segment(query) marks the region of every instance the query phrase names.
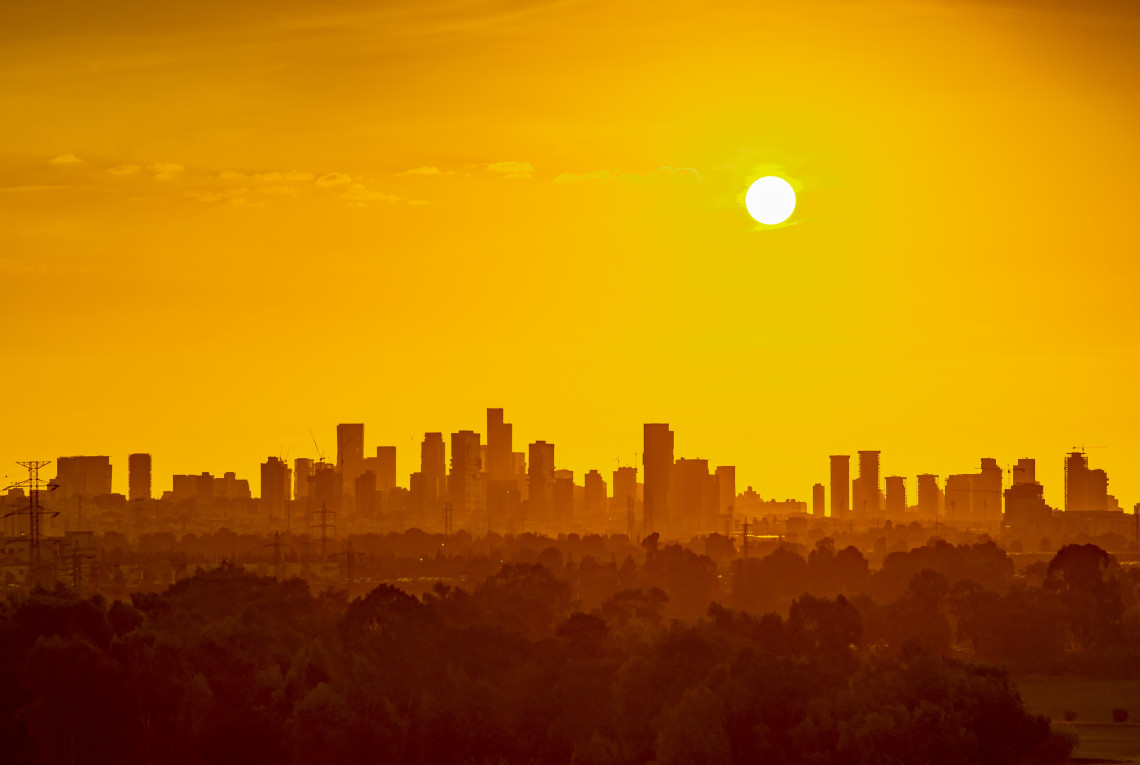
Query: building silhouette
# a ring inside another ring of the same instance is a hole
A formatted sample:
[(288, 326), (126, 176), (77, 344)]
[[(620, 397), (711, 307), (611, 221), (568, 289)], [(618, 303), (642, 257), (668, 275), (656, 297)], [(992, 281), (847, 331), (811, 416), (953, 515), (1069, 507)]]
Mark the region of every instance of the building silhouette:
[(1045, 502), (1043, 495), (1043, 487), (1035, 478), (1035, 460), (1027, 458), (1023, 458), (1018, 460), (1012, 471), (1013, 484), (1003, 492), (1004, 502), (1004, 524), (1016, 532), (1030, 532), (1040, 534), (1047, 530), (1052, 520), (1053, 511)]
[(307, 499), (310, 494), (310, 487), (314, 470), (314, 460), (307, 458), (295, 458), (293, 467), (294, 481), (293, 495), (295, 499)]
[(821, 517), (825, 515), (825, 486), (821, 483), (817, 483), (813, 485), (812, 500), (812, 516)]
[(973, 474), (957, 474), (948, 476), (945, 491), (945, 512), (951, 521), (991, 523), (1001, 520), (1003, 512), (1002, 503), (1002, 472), (995, 458), (982, 458), (980, 472)]
[(859, 451), (859, 475), (852, 484), (852, 492), (855, 516), (861, 519), (866, 520), (880, 517), (882, 511), (880, 498), (879, 465), (880, 451)]
[(451, 434), (451, 468), (448, 478), (448, 494), (455, 522), (458, 526), (471, 529), (483, 526), (484, 506), (484, 490), (481, 453), (481, 437), (479, 433), (464, 430)]
[(528, 503), (526, 515), (526, 522), (530, 529), (545, 529), (550, 527), (553, 521), (554, 445), (543, 441), (538, 441), (529, 445), (528, 480)]
[(286, 503), (290, 500), (291, 478), (291, 471), (285, 461), (275, 456), (270, 456), (261, 466), (260, 474), (261, 478), (261, 511), (264, 516), (270, 519), (277, 519), (285, 517)]
[(671, 476), (674, 460), (674, 434), (666, 423), (646, 423), (643, 430), (644, 506), (643, 515), (644, 533), (648, 534), (654, 531), (665, 532), (671, 524), (669, 519)]
[(337, 425), (337, 458), (336, 467), (342, 477), (343, 493), (348, 494), (352, 493), (355, 480), (363, 470), (364, 448), (364, 423), (343, 423)]
[(599, 470), (591, 470), (584, 476), (583, 511), (582, 524), (589, 529), (602, 530), (608, 528), (609, 524), (607, 485)]
[(91, 497), (112, 494), (112, 468), (109, 456), (70, 456), (58, 458), (56, 462), (57, 474), (53, 482), (58, 487), (53, 493), (56, 500), (66, 500), (76, 496)]
[(884, 479), (885, 489), (885, 497), (884, 508), (886, 516), (891, 519), (900, 519), (904, 517), (907, 511), (907, 507), (905, 483), (905, 478), (901, 476), (889, 476)]
[(938, 485), (938, 476), (933, 474), (919, 474), (917, 478), (917, 510), (920, 517), (920, 521), (924, 522), (928, 520), (935, 521), (940, 515), (940, 506), (942, 502), (942, 492)]
[(152, 462), (150, 453), (133, 453), (128, 456), (128, 499), (132, 501), (147, 500), (152, 499)]
[(831, 517), (835, 519), (849, 520), (849, 503), (851, 483), (850, 478), (850, 455), (830, 455)]

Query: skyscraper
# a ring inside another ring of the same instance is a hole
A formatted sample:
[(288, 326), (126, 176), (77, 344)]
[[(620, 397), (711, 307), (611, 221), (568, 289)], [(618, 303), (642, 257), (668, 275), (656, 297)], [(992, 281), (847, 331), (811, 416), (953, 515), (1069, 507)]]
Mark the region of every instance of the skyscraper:
[(363, 470), (364, 448), (364, 423), (343, 423), (337, 425), (337, 468), (341, 473), (344, 493), (351, 494), (354, 489), (355, 480)]
[(656, 531), (663, 532), (667, 531), (671, 521), (669, 517), (671, 477), (674, 460), (674, 434), (666, 423), (645, 423), (643, 431), (644, 501), (643, 521), (646, 535)]
[(441, 432), (426, 432), (421, 445), (421, 465), (420, 472), (422, 476), (422, 509), (431, 510), (437, 509), (439, 502), (446, 500), (446, 447)]
[(598, 470), (591, 470), (584, 477), (584, 491), (583, 522), (589, 531), (596, 533), (600, 533), (606, 529), (608, 519), (607, 484)]
[(831, 518), (848, 520), (849, 516), (850, 478), (850, 455), (830, 455)]
[(716, 506), (709, 508), (709, 478), (708, 461), (704, 459), (688, 459), (682, 458), (676, 460), (672, 467), (669, 490), (672, 503), (671, 513), (674, 533), (680, 532), (686, 535), (708, 533), (720, 530), (720, 525), (714, 522)]
[(727, 518), (732, 516), (735, 503), (736, 491), (736, 475), (735, 466), (717, 466), (715, 472), (717, 487), (718, 499), (717, 506), (719, 514)]
[(612, 485), (611, 515), (619, 521), (619, 526), (624, 530), (628, 528), (628, 516), (630, 512), (636, 513), (637, 497), (637, 468), (632, 466), (618, 467), (613, 473)]
[(458, 527), (476, 530), (482, 526), (484, 505), (480, 434), (470, 431), (459, 431), (451, 435), (451, 468), (448, 478), (449, 499), (452, 504), (453, 517)]
[(817, 483), (813, 485), (812, 514), (814, 516), (821, 517), (825, 515), (825, 486), (821, 483)]
[(859, 475), (854, 494), (855, 503), (853, 508), (856, 516), (863, 519), (876, 518), (881, 515), (879, 468), (879, 451), (859, 451)]
[(529, 529), (548, 529), (553, 520), (554, 447), (554, 445), (543, 441), (538, 441), (529, 445), (528, 475), (528, 501), (527, 524)]
[(917, 490), (918, 512), (922, 522), (933, 521), (938, 518), (941, 493), (938, 483), (938, 476), (933, 474), (919, 474), (917, 478)]
[(904, 517), (907, 509), (905, 484), (905, 478), (901, 476), (887, 476), (885, 480), (885, 513), (888, 518), (895, 520)]
[(277, 456), (269, 456), (267, 461), (261, 464), (261, 514), (268, 519), (276, 519), (284, 516), (286, 505), (290, 498), (290, 472), (286, 462)]
[(54, 493), (56, 499), (68, 499), (74, 496), (98, 496), (112, 493), (112, 467), (108, 456), (72, 456), (58, 458), (56, 463), (57, 475), (54, 482), (58, 487)]
[(486, 472), (488, 480), (507, 480), (513, 477), (511, 471), (513, 425), (504, 422), (504, 410), (500, 408), (487, 408), (487, 457)]
[(147, 453), (135, 453), (129, 455), (128, 460), (129, 482), (128, 497), (130, 501), (151, 499), (152, 494), (152, 464), (151, 455)]
[(304, 499), (310, 496), (310, 486), (314, 469), (314, 460), (307, 458), (296, 458), (294, 461), (294, 487), (293, 494), (296, 499)]

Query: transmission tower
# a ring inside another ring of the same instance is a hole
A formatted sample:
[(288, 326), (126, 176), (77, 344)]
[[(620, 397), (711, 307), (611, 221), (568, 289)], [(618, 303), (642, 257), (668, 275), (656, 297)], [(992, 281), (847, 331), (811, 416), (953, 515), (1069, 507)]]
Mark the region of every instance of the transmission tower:
[(324, 564), (327, 560), (327, 550), (328, 538), (327, 531), (331, 529), (335, 530), (335, 525), (329, 523), (329, 516), (335, 516), (336, 512), (327, 510), (326, 503), (322, 501), (320, 511), (313, 514), (319, 516), (321, 522), (311, 524), (312, 528), (319, 528), (321, 535), (321, 563)]
[(39, 478), (40, 469), (49, 464), (51, 460), (33, 460), (16, 463), (28, 470), (29, 476), (26, 480), (10, 485), (8, 489), (21, 488), (27, 490), (27, 506), (11, 511), (2, 517), (28, 514), (29, 520), (29, 570), (35, 582), (39, 583), (39, 576), (43, 567), (41, 552), (41, 518), (46, 515), (50, 518), (57, 517), (59, 513), (43, 507), (40, 503), (40, 493), (44, 490), (53, 490), (59, 486)]
[(279, 580), (282, 578), (280, 577), (282, 562), (281, 551), (283, 547), (292, 549), (292, 545), (283, 544), (280, 539), (280, 531), (274, 533), (274, 541), (262, 546), (267, 547), (272, 547), (274, 550), (274, 577)]

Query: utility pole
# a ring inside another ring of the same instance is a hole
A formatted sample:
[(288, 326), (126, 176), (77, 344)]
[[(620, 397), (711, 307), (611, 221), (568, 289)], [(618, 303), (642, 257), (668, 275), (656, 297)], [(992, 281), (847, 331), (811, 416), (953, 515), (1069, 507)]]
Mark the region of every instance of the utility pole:
[(321, 533), (321, 563), (324, 564), (327, 559), (327, 545), (328, 543), (327, 530), (331, 528), (335, 530), (335, 525), (328, 523), (328, 515), (336, 516), (335, 512), (327, 510), (326, 503), (322, 500), (320, 514), (320, 523), (311, 525), (314, 528), (319, 528)]
[(39, 478), (39, 470), (50, 463), (50, 460), (34, 460), (32, 461), (21, 461), (17, 463), (28, 470), (29, 476), (26, 480), (10, 485), (7, 489), (22, 488), (27, 490), (28, 503), (26, 507), (11, 511), (2, 517), (7, 517), (25, 514), (29, 516), (29, 553), (28, 558), (29, 572), (35, 583), (39, 584), (42, 571), (41, 544), (41, 517), (47, 515), (50, 519), (59, 516), (58, 512), (46, 509), (40, 503), (40, 494), (43, 489), (53, 490), (59, 486)]

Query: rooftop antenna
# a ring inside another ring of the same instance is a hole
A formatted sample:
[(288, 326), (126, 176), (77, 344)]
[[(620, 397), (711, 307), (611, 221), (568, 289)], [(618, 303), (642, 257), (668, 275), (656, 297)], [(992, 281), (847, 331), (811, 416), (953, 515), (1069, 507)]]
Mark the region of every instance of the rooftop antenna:
[(39, 478), (39, 470), (50, 463), (50, 460), (31, 460), (16, 463), (27, 469), (29, 475), (28, 479), (10, 485), (6, 489), (27, 488), (28, 506), (13, 510), (3, 516), (5, 518), (16, 515), (29, 515), (29, 569), (33, 574), (35, 581), (39, 583), (39, 574), (42, 568), (41, 551), (41, 519), (45, 514), (50, 518), (58, 517), (59, 512), (44, 508), (40, 503), (39, 494), (45, 489), (51, 491), (57, 489), (58, 485)]

